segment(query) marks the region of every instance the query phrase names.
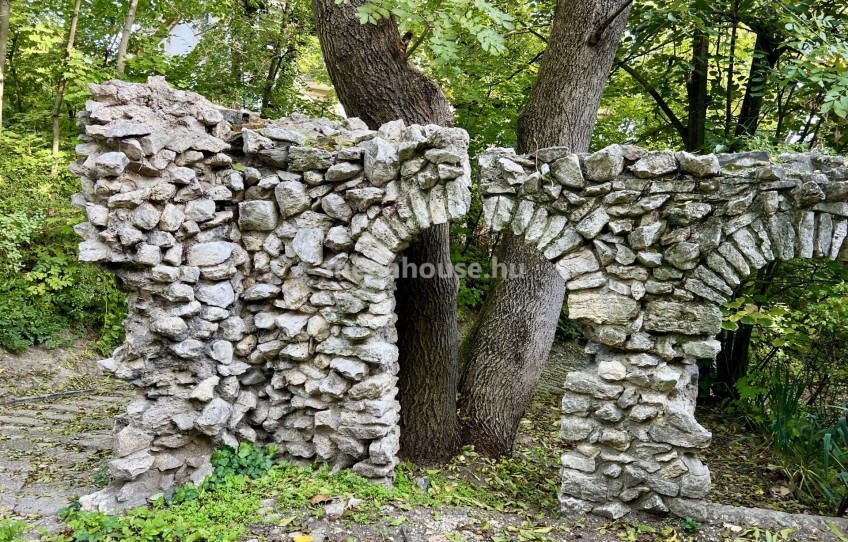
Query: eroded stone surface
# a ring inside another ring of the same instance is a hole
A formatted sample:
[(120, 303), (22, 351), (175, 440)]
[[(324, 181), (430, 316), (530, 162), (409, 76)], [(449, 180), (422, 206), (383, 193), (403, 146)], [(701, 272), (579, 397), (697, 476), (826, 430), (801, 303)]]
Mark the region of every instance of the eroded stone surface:
[(567, 282), (569, 313), (588, 340), (589, 367), (568, 374), (564, 386), (562, 438), (575, 443), (578, 451), (563, 454), (560, 502), (563, 512), (593, 512), (615, 519), (635, 510), (663, 513), (679, 509), (679, 502), (696, 503), (710, 492), (710, 472), (697, 457), (698, 450), (708, 446), (712, 435), (694, 419), (698, 375), (695, 359), (715, 357), (721, 347), (714, 337), (720, 330), (722, 317), (719, 306), (728, 300), (742, 280), (771, 261), (813, 256), (846, 259), (846, 159), (834, 157), (826, 175), (812, 170), (821, 157), (805, 155), (781, 157), (783, 163), (770, 163), (766, 154), (715, 157), (663, 151), (650, 153), (615, 144), (588, 156), (564, 155), (556, 149), (536, 151), (533, 157), (521, 157), (506, 149), (493, 149), (479, 156), (485, 225), (496, 231), (507, 229), (540, 249)]
[[(187, 480), (199, 481), (209, 473), (208, 455), (215, 446), (240, 442), (277, 443), (289, 459), (323, 461), (388, 483), (398, 447), (397, 356), (391, 262), (422, 229), (464, 216), (470, 205), (467, 135), (463, 131), (393, 122), (372, 133), (353, 120), (349, 125), (297, 117), (270, 123), (256, 119), (236, 132), (225, 119), (234, 116), (196, 95), (172, 89), (155, 77), (146, 86), (114, 82), (91, 87), (97, 99), (80, 118), (87, 135), (72, 171), (83, 178), (84, 193), (74, 198), (90, 219), (74, 229), (84, 238), (79, 259), (109, 265), (130, 294), (127, 342), (101, 365), (144, 390), (121, 419), (118, 455), (110, 469), (122, 480), (83, 501), (88, 508), (113, 509), (140, 503), (148, 495)], [(721, 316), (718, 308), (747, 276), (773, 260), (817, 256), (844, 259), (848, 210), (844, 158), (832, 158), (825, 174), (812, 171), (818, 157), (786, 156), (785, 165), (768, 163), (768, 156), (697, 156), (614, 145), (585, 157), (555, 147), (524, 158), (507, 149), (490, 150), (479, 157), (484, 223), (494, 230), (508, 230), (536, 246), (566, 280), (571, 315), (589, 340), (590, 366), (567, 376), (562, 436), (579, 445), (563, 457), (561, 509), (617, 517), (633, 509), (662, 513), (675, 509), (675, 501), (696, 502), (709, 493), (710, 473), (696, 456), (712, 437), (693, 417), (698, 377), (694, 358), (715, 356)], [(108, 108), (112, 121), (104, 125), (89, 112)]]
[[(237, 446), (239, 441), (278, 445), (285, 458), (327, 462), (334, 468), (348, 467), (378, 482), (391, 483), (398, 449), (397, 354), (391, 262), (424, 228), (464, 216), (471, 202), (467, 135), (463, 130), (391, 123), (379, 132), (303, 116), (272, 122), (252, 118), (250, 126), (232, 127), (226, 119), (242, 116), (217, 107), (196, 94), (171, 89), (162, 79), (152, 77), (146, 85), (115, 82), (90, 86), (95, 97), (78, 121), (87, 134), (72, 171), (82, 177), (83, 194), (74, 198), (90, 219), (75, 229), (84, 238), (79, 259), (109, 266), (129, 294), (126, 342), (100, 365), (139, 388), (139, 394), (117, 426), (116, 457), (108, 464), (115, 481), (105, 489), (80, 500), (85, 508), (109, 511), (143, 503), (148, 496), (189, 480), (198, 482), (210, 473), (209, 454), (220, 444)], [(101, 118), (120, 119), (104, 125)]]

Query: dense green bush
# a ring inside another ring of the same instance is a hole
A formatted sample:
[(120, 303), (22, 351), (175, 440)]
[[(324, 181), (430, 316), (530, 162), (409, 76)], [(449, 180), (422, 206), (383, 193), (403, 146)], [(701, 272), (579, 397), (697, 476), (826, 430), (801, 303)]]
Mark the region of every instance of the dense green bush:
[(117, 290), (113, 277), (93, 266), (77, 262), (77, 246), (80, 239), (73, 230), (74, 224), (84, 221), (84, 214), (70, 205), (70, 197), (78, 188), (78, 181), (67, 172), (67, 159), (62, 157), (55, 178), (51, 173), (53, 161), (44, 141), (37, 137), (5, 130), (0, 133), (0, 345), (12, 351), (20, 351), (33, 344), (42, 343), (51, 346), (70, 339), (88, 329), (99, 334), (98, 348), (105, 354), (123, 340), (122, 323), (126, 310), (125, 296)]
[(20, 542), (28, 529), (26, 525), (23, 521), (13, 519), (0, 516), (0, 542)]
[[(741, 410), (753, 428), (769, 436), (776, 459), (799, 499), (825, 500), (836, 512), (848, 496), (848, 451), (846, 411), (843, 405), (848, 403), (848, 335), (848, 273), (842, 263), (825, 260), (792, 260), (763, 270), (740, 288), (739, 296), (724, 306), (724, 333), (750, 333), (750, 346), (732, 359), (739, 364), (733, 404)], [(706, 394), (716, 382), (716, 366), (712, 361), (700, 363), (702, 391)], [(725, 347), (738, 348), (740, 343), (725, 338)]]

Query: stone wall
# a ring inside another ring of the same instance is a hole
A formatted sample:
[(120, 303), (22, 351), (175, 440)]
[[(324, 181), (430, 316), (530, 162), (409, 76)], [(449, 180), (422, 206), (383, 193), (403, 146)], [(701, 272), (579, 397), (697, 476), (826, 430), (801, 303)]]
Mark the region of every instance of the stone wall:
[(567, 282), (569, 313), (589, 340), (590, 366), (569, 374), (564, 385), (562, 437), (576, 446), (562, 455), (561, 507), (564, 512), (588, 512), (619, 518), (633, 509), (689, 515), (710, 490), (710, 474), (696, 453), (710, 444), (711, 434), (694, 419), (698, 372), (695, 360), (714, 358), (721, 348), (715, 337), (721, 326), (720, 304), (726, 302), (743, 280), (771, 261), (818, 257), (844, 260), (848, 258), (848, 159), (815, 155), (783, 155), (773, 164), (766, 153), (698, 157), (684, 152), (646, 152), (638, 147), (613, 145), (590, 155), (575, 155), (562, 148), (543, 149), (529, 156), (518, 156), (510, 149), (494, 149), (480, 157), (480, 186), (484, 201), (484, 222), (495, 231), (510, 231), (539, 248)]
[[(209, 455), (219, 444), (277, 444), (287, 460), (327, 462), (334, 468), (349, 467), (372, 480), (390, 484), (398, 448), (397, 357), (392, 267), (398, 253), (424, 228), (463, 217), (471, 206), (468, 138), (464, 130), (390, 123), (373, 132), (355, 118), (342, 124), (298, 117), (269, 122), (217, 107), (198, 95), (169, 88), (160, 78), (143, 85), (114, 82), (91, 86), (94, 97), (79, 120), (85, 132), (72, 172), (81, 178), (82, 192), (73, 199), (89, 218), (75, 229), (81, 235), (80, 258), (112, 271), (129, 295), (126, 343), (101, 365), (136, 386), (139, 395), (116, 424), (115, 459), (108, 464), (114, 483), (81, 501), (89, 509), (113, 510), (143, 503), (147, 496), (188, 480), (198, 482), (210, 472)], [(614, 145), (588, 156), (553, 147), (522, 157), (507, 149), (491, 149), (478, 158), (485, 224), (495, 231), (510, 231), (538, 247), (567, 282), (569, 313), (589, 340), (590, 366), (569, 374), (564, 384), (562, 436), (575, 445), (562, 456), (561, 509), (620, 517), (632, 509), (688, 515), (710, 491), (710, 474), (696, 454), (709, 445), (711, 434), (694, 419), (698, 375), (695, 360), (716, 356), (722, 315), (719, 309), (745, 278), (771, 261), (816, 257), (845, 260), (848, 229), (848, 165), (844, 158), (789, 154), (772, 163), (766, 153), (700, 156)]]
[(343, 124), (296, 117), (268, 123), (217, 107), (197, 94), (170, 89), (162, 79), (152, 78), (147, 85), (116, 82), (90, 86), (94, 96), (78, 122), (85, 133), (72, 172), (81, 178), (82, 192), (73, 198), (89, 219), (75, 229), (81, 235), (80, 260), (98, 264), (114, 273), (129, 296), (126, 341), (102, 366), (138, 388), (137, 398), (116, 423), (115, 459), (108, 464), (113, 484), (81, 501), (87, 509), (112, 510), (142, 504), (148, 496), (189, 480), (198, 482), (211, 472), (209, 456), (219, 444), (237, 445), (239, 441), (278, 445), (285, 459), (328, 462), (334, 469), (349, 467), (374, 481), (390, 483), (397, 462), (399, 405), (396, 400), (397, 360), (392, 264), (396, 256), (422, 229), (465, 216), (470, 202), (470, 172), (465, 131), (392, 122), (373, 132), (355, 118)]

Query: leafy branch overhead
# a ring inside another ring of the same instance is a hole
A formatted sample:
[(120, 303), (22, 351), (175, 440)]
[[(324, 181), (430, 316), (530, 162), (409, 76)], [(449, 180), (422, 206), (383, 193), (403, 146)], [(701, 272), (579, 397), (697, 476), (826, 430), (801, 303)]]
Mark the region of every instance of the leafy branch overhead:
[[(515, 18), (486, 0), (433, 0), (429, 1), (407, 0), (372, 0), (356, 8), (361, 24), (375, 24), (382, 20), (391, 18), (395, 20), (402, 35), (412, 36), (406, 55), (410, 57), (423, 45), (431, 55), (434, 61), (441, 64), (458, 61), (463, 50), (462, 44), (472, 36), (484, 52), (493, 55), (502, 55), (508, 51), (504, 33), (515, 30)], [(346, 3), (350, 0), (337, 0), (337, 3)]]

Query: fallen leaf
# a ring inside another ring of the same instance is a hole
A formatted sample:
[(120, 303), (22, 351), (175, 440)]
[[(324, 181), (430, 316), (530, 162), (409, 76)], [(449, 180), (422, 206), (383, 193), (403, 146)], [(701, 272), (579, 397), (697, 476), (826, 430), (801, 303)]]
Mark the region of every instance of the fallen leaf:
[(332, 497), (324, 494), (317, 494), (311, 498), (310, 501), (313, 505), (324, 504), (332, 502)]
[(737, 533), (742, 531), (742, 527), (740, 526), (727, 523), (724, 523), (723, 526), (728, 529), (732, 532)]
[(296, 542), (313, 542), (313, 537), (310, 535), (297, 535), (293, 537), (293, 541)]
[(770, 489), (773, 495), (781, 497), (785, 497), (791, 494), (791, 490), (785, 486), (775, 486)]

